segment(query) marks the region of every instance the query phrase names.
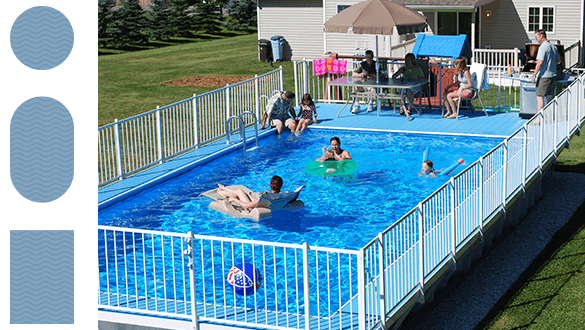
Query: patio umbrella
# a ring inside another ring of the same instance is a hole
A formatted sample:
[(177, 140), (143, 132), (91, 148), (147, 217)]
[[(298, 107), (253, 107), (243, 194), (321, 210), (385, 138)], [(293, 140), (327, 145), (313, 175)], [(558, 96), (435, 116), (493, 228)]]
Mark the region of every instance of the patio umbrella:
[(377, 82), (379, 74), (378, 51), (378, 35), (392, 35), (394, 27), (396, 27), (399, 35), (424, 32), (426, 25), (426, 18), (417, 12), (402, 5), (388, 0), (367, 0), (351, 6), (343, 10), (325, 22), (325, 27), (324, 31), (327, 33), (346, 33), (376, 35), (376, 60)]

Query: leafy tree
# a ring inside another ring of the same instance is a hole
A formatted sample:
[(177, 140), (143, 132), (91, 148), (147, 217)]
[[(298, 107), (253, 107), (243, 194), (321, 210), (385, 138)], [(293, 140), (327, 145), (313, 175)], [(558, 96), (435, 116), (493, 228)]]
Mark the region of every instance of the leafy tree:
[(149, 11), (146, 13), (147, 23), (147, 27), (146, 31), (149, 38), (160, 40), (166, 40), (173, 36), (172, 16), (173, 16), (171, 3), (167, 0), (152, 0), (152, 4)]
[(247, 30), (252, 27), (257, 25), (257, 10), (255, 1), (251, 0), (229, 0), (226, 6), (226, 13), (227, 15), (225, 19), (224, 25), (230, 29), (235, 30)]
[(197, 16), (197, 29), (206, 33), (211, 34), (218, 33), (221, 29), (221, 22), (222, 18), (221, 11), (221, 2), (214, 0), (203, 0), (197, 4), (196, 10)]
[(182, 36), (187, 37), (192, 35), (192, 31), (196, 29), (196, 23), (189, 8), (193, 1), (194, 0), (169, 0), (172, 8), (170, 20), (174, 36)]
[(106, 47), (108, 43), (112, 43), (112, 35), (110, 26), (114, 18), (113, 8), (115, 5), (115, 0), (98, 0), (98, 42), (102, 47)]
[(114, 48), (121, 48), (131, 44), (140, 44), (148, 41), (148, 36), (142, 31), (145, 29), (146, 21), (145, 13), (140, 6), (138, 0), (121, 0), (122, 6), (114, 12), (114, 20), (111, 25), (112, 37), (113, 37), (112, 44)]

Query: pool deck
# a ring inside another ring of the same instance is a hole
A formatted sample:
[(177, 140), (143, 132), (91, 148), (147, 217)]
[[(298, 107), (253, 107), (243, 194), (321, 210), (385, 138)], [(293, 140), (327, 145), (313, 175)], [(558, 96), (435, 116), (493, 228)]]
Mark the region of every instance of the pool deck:
[[(473, 112), (466, 110), (460, 110), (459, 120), (443, 118), (439, 109), (423, 109), (420, 117), (415, 110), (409, 120), (393, 110), (382, 110), (379, 115), (376, 111), (368, 113), (364, 111), (358, 114), (351, 114), (349, 105), (343, 109), (338, 119), (337, 114), (343, 105), (317, 103), (318, 123), (311, 125), (308, 129), (349, 129), (407, 133), (499, 137), (503, 138), (507, 137), (523, 126), (527, 120), (520, 118), (517, 112), (488, 112), (488, 116), (480, 109)], [(221, 139), (191, 151), (129, 177), (112, 183), (98, 190), (98, 210), (114, 202), (118, 197), (135, 194), (146, 187), (156, 184), (161, 177), (172, 177), (190, 169), (197, 163), (203, 164), (231, 151), (241, 148), (242, 143), (238, 135), (234, 133), (231, 137), (232, 145), (226, 145), (225, 139)], [(249, 127), (246, 131), (247, 149), (254, 148), (254, 129)], [(260, 138), (275, 133), (274, 129), (259, 130)], [(282, 134), (291, 134), (287, 131)], [(362, 111), (367, 107), (362, 106)]]

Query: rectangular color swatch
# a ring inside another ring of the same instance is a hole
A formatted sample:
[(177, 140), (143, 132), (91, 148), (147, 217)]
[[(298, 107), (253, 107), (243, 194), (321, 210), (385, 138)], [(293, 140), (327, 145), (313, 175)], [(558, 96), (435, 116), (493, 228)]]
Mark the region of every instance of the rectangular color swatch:
[(10, 230), (10, 324), (74, 324), (74, 230)]

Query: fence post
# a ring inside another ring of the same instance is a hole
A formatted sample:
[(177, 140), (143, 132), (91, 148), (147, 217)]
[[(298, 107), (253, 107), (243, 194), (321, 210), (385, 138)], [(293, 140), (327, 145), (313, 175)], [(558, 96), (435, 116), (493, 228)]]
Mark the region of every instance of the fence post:
[[(307, 70), (308, 63), (304, 58), (303, 61), (303, 95), (308, 92), (308, 68)], [(297, 99), (298, 101), (298, 98)]]
[(189, 263), (188, 262), (190, 285), (191, 303), (192, 325), (193, 329), (199, 330), (199, 325), (196, 304), (196, 298), (194, 264), (194, 239), (193, 235), (191, 231), (187, 233), (188, 237), (184, 238), (188, 245), (186, 250), (182, 252), (186, 255), (188, 255)]
[(197, 94), (194, 93), (193, 96), (192, 104), (193, 108), (193, 124), (195, 139), (195, 148), (199, 148), (199, 140), (198, 119), (198, 113), (197, 98)]
[(543, 164), (543, 152), (544, 124), (545, 119), (544, 116), (543, 111), (538, 111), (540, 123), (539, 121), (539, 133), (539, 163), (538, 161), (539, 167), (539, 175), (542, 176)]
[(455, 231), (456, 225), (456, 215), (455, 217), (456, 209), (455, 186), (455, 182), (454, 177), (450, 177), (450, 187), (451, 211), (452, 209), (450, 222), (451, 226), (451, 248), (452, 258), (455, 266), (456, 258), (456, 229)]
[(385, 265), (384, 260), (385, 256), (384, 245), (384, 239), (381, 231), (378, 235), (378, 239), (379, 249), (378, 254), (379, 258), (380, 280), (380, 286), (379, 290), (380, 294), (380, 309), (381, 323), (382, 329), (386, 329), (386, 317), (385, 319), (386, 311), (386, 305), (385, 303), (386, 299), (386, 295), (385, 270)]
[(422, 204), (423, 203), (419, 202), (418, 207), (418, 225), (419, 247), (419, 302), (422, 303), (424, 302), (424, 250), (423, 246), (424, 242), (423, 235), (424, 235), (423, 224), (423, 217)]
[(120, 180), (122, 180), (123, 175), (122, 170), (121, 147), (119, 130), (119, 126), (117, 118), (115, 120), (114, 130), (115, 138), (115, 143), (117, 163), (117, 168), (119, 179)]
[(161, 123), (160, 108), (161, 107), (157, 106), (156, 117), (156, 123), (157, 143), (157, 148), (159, 164), (161, 164), (163, 156), (162, 151), (162, 138)]
[[(230, 83), (226, 84), (226, 120), (227, 120), (231, 117), (230, 92)], [(228, 133), (230, 132), (225, 132)]]
[(522, 160), (522, 189), (523, 199), (525, 195), (526, 186), (526, 182), (527, 152), (527, 141), (528, 143), (527, 137), (528, 131), (527, 126), (527, 122), (523, 127), (524, 134), (523, 139)]
[(359, 328), (361, 330), (366, 330), (366, 310), (365, 306), (366, 302), (365, 291), (365, 280), (364, 249), (360, 248), (357, 255), (358, 290), (358, 306)]
[(304, 295), (305, 317), (305, 330), (310, 330), (310, 299), (309, 266), (309, 246), (305, 241), (303, 244), (303, 285)]
[(280, 86), (279, 90), (282, 91), (284, 90), (283, 75), (283, 71), (282, 64), (279, 68), (279, 72)]
[[(260, 117), (259, 100), (259, 91), (258, 80), (258, 76), (256, 73), (254, 81), (255, 94), (255, 111), (257, 119), (261, 118)], [(258, 123), (254, 124), (257, 125), (257, 124)]]
[(516, 47), (514, 49), (514, 67), (518, 67), (522, 65), (521, 64), (519, 60), (519, 54), (520, 50)]
[(503, 197), (502, 203), (504, 214), (504, 219), (506, 216), (506, 212), (507, 190), (507, 174), (508, 152), (508, 138), (506, 138), (504, 142), (504, 146), (503, 165)]
[[(299, 97), (299, 79), (298, 75), (299, 73), (297, 67), (297, 66), (299, 62), (295, 61), (294, 63), (293, 61), (294, 78), (295, 92), (296, 98), (295, 96), (295, 101), (296, 103)], [(296, 106), (299, 104), (295, 105)]]
[(479, 162), (480, 166), (479, 177), (479, 218), (480, 238), (483, 242), (483, 231), (484, 209), (484, 156), (481, 156)]

